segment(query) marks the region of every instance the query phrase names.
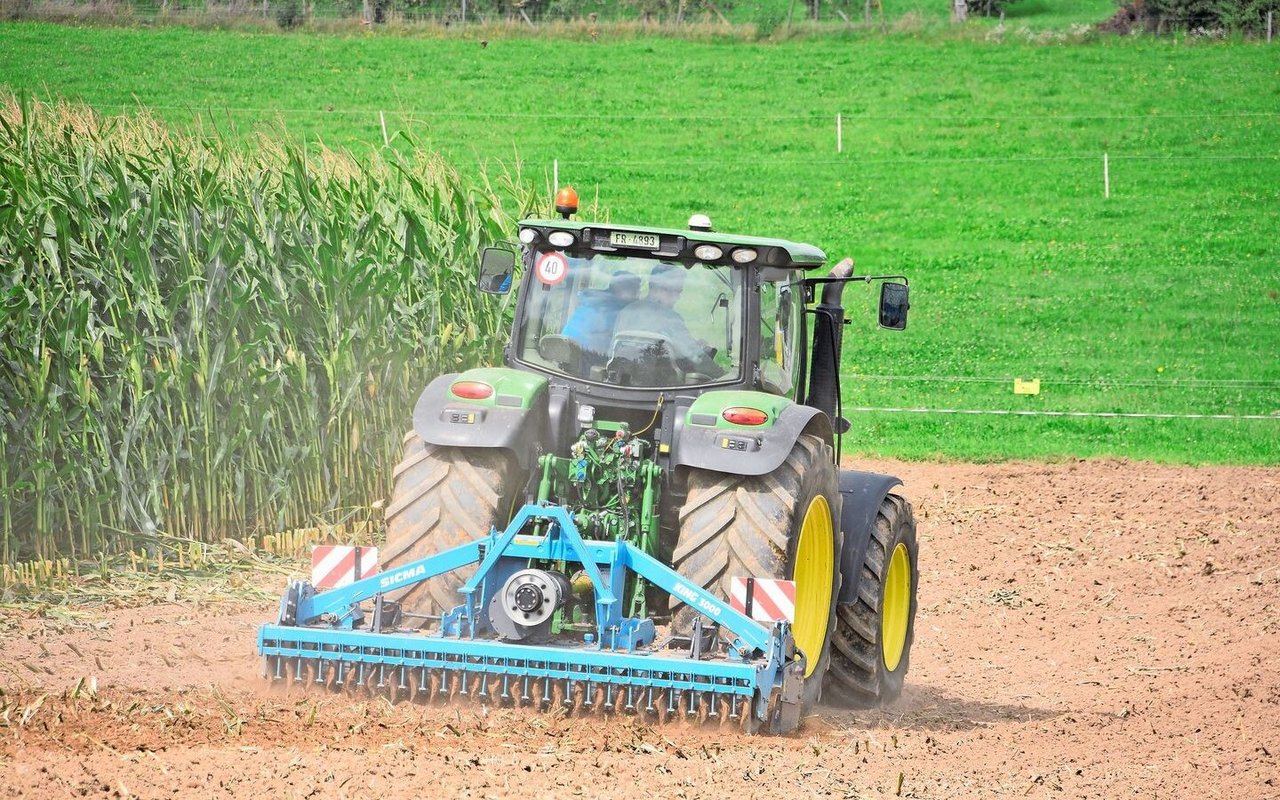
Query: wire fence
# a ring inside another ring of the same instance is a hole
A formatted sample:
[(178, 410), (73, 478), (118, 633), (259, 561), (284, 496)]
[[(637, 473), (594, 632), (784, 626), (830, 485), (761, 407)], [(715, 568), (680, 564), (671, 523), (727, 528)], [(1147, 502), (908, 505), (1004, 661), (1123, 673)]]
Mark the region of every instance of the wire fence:
[[(867, 389), (850, 391), (866, 400), (884, 396), (886, 392), (870, 388), (877, 383), (892, 388), (888, 396), (901, 401), (894, 405), (845, 405), (844, 411), (866, 414), (977, 416), (1130, 420), (1257, 421), (1280, 422), (1280, 379), (1192, 378), (1151, 379), (1101, 376), (1021, 379), (1016, 377), (959, 375), (863, 374), (853, 373), (844, 376), (848, 384), (861, 384)], [(943, 399), (946, 387), (972, 387), (963, 392), (964, 403), (985, 407), (948, 407)], [(1010, 390), (1029, 405), (1051, 404), (1059, 408), (1007, 408)], [(908, 389), (911, 384), (921, 384), (920, 390)], [(1140, 406), (1155, 406), (1157, 410), (1144, 410)], [(901, 404), (907, 396), (914, 405)]]
[[(1271, 391), (1280, 392), (1280, 380), (1252, 379), (1127, 379), (1099, 377), (1095, 378), (1068, 378), (1038, 379), (1043, 386), (1060, 385), (1105, 388), (1151, 388), (1174, 389), (1200, 389), (1213, 388), (1249, 391)], [(855, 374), (848, 377), (853, 380), (885, 382), (972, 383), (1012, 386), (1018, 378), (1012, 377), (998, 377), (935, 375), (891, 375)]]
[(1154, 412), (1111, 412), (1032, 410), (929, 408), (919, 407), (854, 407), (844, 406), (843, 411), (861, 413), (918, 414), (931, 414), (985, 416), (1135, 419), (1243, 421), (1247, 420), (1280, 422), (1280, 411), (1273, 414), (1158, 413)]

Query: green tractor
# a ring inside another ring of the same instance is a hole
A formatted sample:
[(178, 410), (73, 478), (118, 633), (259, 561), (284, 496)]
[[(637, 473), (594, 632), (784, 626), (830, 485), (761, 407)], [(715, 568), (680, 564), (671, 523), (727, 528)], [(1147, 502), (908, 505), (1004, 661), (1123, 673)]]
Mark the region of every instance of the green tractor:
[[(585, 537), (634, 544), (721, 598), (730, 598), (731, 578), (747, 578), (747, 614), (757, 613), (754, 582), (793, 581), (794, 596), (771, 604), (792, 612), (795, 648), (804, 662), (803, 702), (869, 707), (898, 697), (907, 671), (916, 609), (917, 547), (912, 505), (894, 490), (898, 478), (840, 468), (840, 357), (844, 316), (840, 298), (846, 282), (881, 281), (879, 324), (895, 331), (905, 328), (909, 287), (902, 276), (854, 276), (847, 260), (827, 275), (808, 277), (825, 262), (825, 253), (807, 243), (716, 233), (705, 216), (695, 215), (685, 230), (575, 221), (577, 195), (562, 189), (555, 206), (562, 219), (522, 221), (518, 244), (487, 249), (482, 253), (479, 291), (505, 295), (522, 267), (514, 323), (504, 365), (439, 376), (417, 401), (388, 509), (383, 573), (504, 527), (524, 502), (567, 508)], [(505, 637), (532, 642), (588, 628), (590, 581), (567, 575), (569, 585), (514, 590)], [(715, 639), (689, 607), (633, 576), (621, 594), (630, 615), (651, 618), (684, 645), (715, 647)], [(397, 598), (406, 618), (427, 621), (454, 607), (470, 567), (423, 581)], [(540, 607), (541, 590), (566, 599), (553, 609)]]

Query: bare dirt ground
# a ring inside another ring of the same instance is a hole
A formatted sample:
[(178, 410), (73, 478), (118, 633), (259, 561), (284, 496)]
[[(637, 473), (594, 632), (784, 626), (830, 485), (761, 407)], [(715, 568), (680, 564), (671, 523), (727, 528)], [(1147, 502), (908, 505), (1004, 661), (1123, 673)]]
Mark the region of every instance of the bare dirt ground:
[(1057, 464), (955, 465), (880, 463), (870, 466), (901, 475), (916, 506), (921, 544), (920, 606), (907, 690), (898, 705), (875, 713), (818, 710), (795, 736), (769, 739), (684, 723), (651, 728), (626, 718), (572, 719), (518, 710), (388, 704), (380, 699), (270, 693), (259, 682), (253, 648), (255, 626), (275, 613), (271, 606), (171, 604), (124, 611), (10, 619), (0, 639), (0, 789), (6, 797), (645, 797), (1014, 797), (1277, 798), (1280, 790), (1280, 469), (1180, 468), (1106, 461)]

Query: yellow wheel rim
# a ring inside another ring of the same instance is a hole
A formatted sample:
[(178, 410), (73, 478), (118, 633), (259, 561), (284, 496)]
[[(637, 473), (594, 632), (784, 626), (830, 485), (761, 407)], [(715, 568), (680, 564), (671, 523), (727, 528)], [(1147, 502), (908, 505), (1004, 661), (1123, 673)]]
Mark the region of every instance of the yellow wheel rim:
[(905, 544), (900, 542), (893, 550), (884, 584), (884, 592), (881, 613), (881, 637), (883, 661), (887, 670), (891, 672), (898, 668), (905, 646), (910, 613), (911, 591), (911, 575), (909, 555)]
[(820, 495), (813, 499), (805, 513), (796, 550), (793, 577), (796, 584), (796, 616), (792, 630), (796, 647), (806, 655), (806, 678), (813, 674), (826, 641), (830, 620), (833, 578), (836, 569), (833, 541), (833, 527), (831, 511), (826, 498)]

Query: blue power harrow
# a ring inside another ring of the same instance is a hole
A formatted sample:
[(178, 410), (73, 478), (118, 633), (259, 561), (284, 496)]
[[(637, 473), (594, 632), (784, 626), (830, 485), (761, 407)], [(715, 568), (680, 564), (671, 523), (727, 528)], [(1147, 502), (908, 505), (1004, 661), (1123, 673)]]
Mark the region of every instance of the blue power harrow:
[[(584, 540), (570, 513), (560, 506), (529, 504), (520, 509), (505, 530), (337, 589), (317, 593), (308, 581), (291, 581), (281, 602), (277, 623), (261, 626), (257, 643), (269, 679), (309, 682), (338, 690), (364, 687), (400, 699), (440, 700), (461, 697), (493, 704), (559, 706), (572, 713), (607, 710), (659, 720), (689, 716), (742, 726), (747, 731), (787, 732), (798, 726), (805, 664), (784, 621), (766, 628), (627, 542)], [(441, 616), (435, 631), (405, 626), (398, 605), (387, 596), (423, 580), (469, 565), (479, 565), (460, 590), (463, 603)], [(651, 618), (623, 617), (623, 590), (631, 572), (700, 611), (689, 636), (659, 635)], [(594, 624), (561, 626), (567, 607), (576, 601), (586, 606)]]

